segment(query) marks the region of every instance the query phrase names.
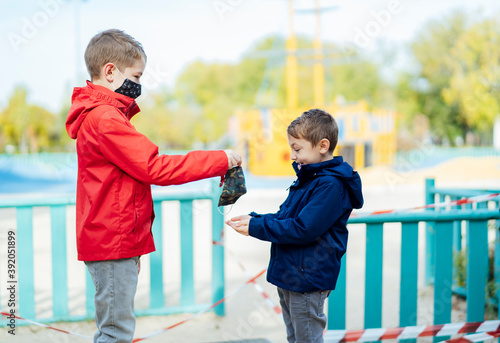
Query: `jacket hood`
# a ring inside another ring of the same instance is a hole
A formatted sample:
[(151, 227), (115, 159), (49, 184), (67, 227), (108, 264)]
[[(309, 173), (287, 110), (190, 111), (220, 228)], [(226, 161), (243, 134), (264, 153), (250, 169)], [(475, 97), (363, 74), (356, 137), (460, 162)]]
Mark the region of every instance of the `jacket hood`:
[(360, 209), (363, 205), (364, 201), (362, 193), (362, 183), (359, 174), (346, 162), (344, 162), (342, 156), (337, 156), (330, 160), (314, 164), (302, 165), (299, 170), (297, 162), (293, 162), (293, 168), (295, 169), (298, 179), (294, 186), (298, 185), (298, 183), (314, 177), (318, 177), (324, 175), (332, 175), (342, 180), (348, 192), (353, 208)]
[(89, 81), (87, 81), (87, 86), (74, 88), (72, 99), (72, 104), (67, 117), (66, 124), (66, 129), (70, 137), (73, 139), (77, 138), (78, 131), (81, 125), (90, 111), (98, 106), (105, 105), (109, 105), (113, 106), (123, 113), (129, 120), (140, 111), (138, 106), (134, 99), (112, 91), (102, 86), (96, 85)]

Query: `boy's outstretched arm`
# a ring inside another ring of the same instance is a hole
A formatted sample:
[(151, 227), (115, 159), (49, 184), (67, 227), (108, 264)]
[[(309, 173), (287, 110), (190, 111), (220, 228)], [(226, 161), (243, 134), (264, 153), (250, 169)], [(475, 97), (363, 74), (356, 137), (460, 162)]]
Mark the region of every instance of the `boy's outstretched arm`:
[(133, 178), (146, 183), (164, 186), (184, 183), (216, 176), (223, 176), (229, 168), (241, 164), (241, 157), (237, 154), (230, 150), (224, 151), (192, 151), (185, 155), (159, 155), (157, 146), (145, 136), (137, 131), (125, 118), (114, 111), (110, 111), (101, 116), (97, 129), (97, 135), (100, 151), (107, 159)]
[(258, 215), (253, 217), (247, 228), (249, 235), (262, 240), (280, 244), (290, 244), (303, 245), (313, 242), (327, 231), (341, 217), (347, 214), (342, 205), (342, 200), (341, 192), (337, 185), (333, 183), (322, 183), (316, 187), (307, 204), (296, 217), (291, 217), (279, 219), (277, 217), (265, 215)]
[(228, 219), (225, 223), (231, 227), (237, 232), (243, 235), (248, 236), (249, 234), (249, 224), (251, 218), (253, 218), (249, 215), (243, 215), (235, 217), (234, 217), (229, 220)]

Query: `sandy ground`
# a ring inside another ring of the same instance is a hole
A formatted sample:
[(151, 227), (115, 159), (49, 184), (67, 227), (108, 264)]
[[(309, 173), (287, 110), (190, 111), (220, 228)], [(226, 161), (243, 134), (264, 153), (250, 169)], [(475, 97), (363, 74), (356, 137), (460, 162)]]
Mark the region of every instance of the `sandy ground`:
[[(500, 189), (500, 158), (458, 158), (427, 169), (418, 169), (418, 160), (410, 161), (397, 171), (387, 168), (370, 168), (359, 171), (364, 184), (365, 205), (362, 211), (366, 211), (417, 206), (424, 204), (424, 178), (435, 177), (437, 186)], [(265, 338), (274, 343), (286, 343), (285, 329), (280, 316), (274, 313), (262, 297), (252, 286), (248, 285), (225, 303), (227, 316), (219, 317), (209, 312), (171, 330), (146, 340), (146, 342), (215, 342), (261, 338)], [(267, 267), (269, 256), (269, 243), (241, 236), (226, 228), (225, 242), (231, 253), (226, 250), (226, 294), (242, 285), (248, 277), (237, 264), (238, 259), (252, 275)], [(347, 307), (346, 320), (348, 329), (359, 329), (363, 327), (365, 231), (362, 225), (351, 225), (347, 257)], [(51, 317), (51, 307), (50, 228), (50, 217), (46, 208), (38, 208), (35, 212), (35, 290), (38, 316)], [(384, 235), (383, 327), (397, 327), (399, 312), (400, 225), (393, 224), (385, 226)], [(196, 302), (210, 303), (211, 247), (211, 235), (204, 224), (210, 221), (209, 202), (199, 201), (194, 206)], [(168, 228), (168, 234), (164, 235), (164, 263), (168, 266), (164, 273), (165, 292), (167, 305), (177, 305), (180, 293), (179, 228), (178, 203), (164, 203), (164, 226)], [(229, 217), (254, 211), (264, 213), (276, 211), (288, 193), (283, 189), (252, 189), (230, 210)], [(8, 335), (5, 328), (0, 329), (0, 342), (84, 342), (88, 340), (33, 326), (17, 326), (15, 337)], [(419, 274), (418, 325), (432, 324), (432, 288), (423, 286), (424, 226), (419, 227)], [(84, 314), (84, 265), (70, 258), (69, 272), (70, 314)], [(136, 337), (151, 333), (187, 318), (189, 314), (142, 317), (137, 318)], [(149, 268), (147, 255), (143, 261), (136, 301), (136, 309), (148, 307)], [(93, 320), (73, 323), (53, 323), (55, 327), (91, 336), (96, 329)], [(0, 246), (5, 246), (6, 229), (15, 227), (14, 211), (10, 210), (0, 210)], [(76, 256), (74, 244), (74, 208), (68, 208), (68, 256)], [(0, 263), (0, 292), (1, 308), (6, 308), (6, 290), (5, 281), (1, 276), (6, 274), (6, 263)], [(464, 303), (455, 300), (452, 316), (454, 322), (465, 320)], [(268, 284), (262, 276), (258, 282), (271, 297), (274, 302), (278, 302), (275, 286)], [(5, 248), (0, 253), (0, 261), (5, 261)]]

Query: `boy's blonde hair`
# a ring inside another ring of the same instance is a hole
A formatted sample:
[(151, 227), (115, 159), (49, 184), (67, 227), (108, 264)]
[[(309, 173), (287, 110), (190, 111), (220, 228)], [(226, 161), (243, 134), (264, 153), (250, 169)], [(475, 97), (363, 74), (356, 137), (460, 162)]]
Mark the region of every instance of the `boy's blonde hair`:
[(101, 69), (105, 64), (110, 62), (114, 64), (122, 73), (125, 68), (130, 67), (138, 60), (142, 58), (146, 61), (147, 57), (141, 44), (132, 37), (123, 31), (116, 29), (110, 29), (101, 32), (94, 36), (90, 41), (86, 49), (84, 56), (87, 69), (90, 75), (91, 79), (100, 78)]
[(287, 134), (297, 139), (304, 139), (310, 142), (315, 147), (322, 139), (326, 139), (330, 142), (329, 153), (333, 154), (338, 141), (338, 126), (334, 118), (326, 111), (319, 109), (311, 109), (311, 110), (304, 112), (301, 116), (297, 118), (287, 127)]

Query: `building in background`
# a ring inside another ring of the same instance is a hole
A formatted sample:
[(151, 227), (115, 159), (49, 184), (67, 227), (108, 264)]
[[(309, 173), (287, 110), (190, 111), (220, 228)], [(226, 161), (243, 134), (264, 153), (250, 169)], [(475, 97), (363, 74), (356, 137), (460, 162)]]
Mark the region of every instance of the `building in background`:
[[(345, 160), (357, 169), (374, 165), (389, 165), (393, 163), (396, 152), (396, 112), (381, 109), (369, 111), (367, 105), (363, 100), (356, 103), (339, 104), (323, 107), (323, 109), (332, 114), (339, 126), (339, 142), (333, 155), (342, 155)], [(288, 109), (264, 108), (259, 110), (243, 111), (237, 113), (232, 119), (231, 123), (232, 131), (237, 142), (238, 150), (245, 152), (245, 161), (248, 161), (247, 167), (252, 174), (259, 175), (279, 176), (284, 175), (293, 175), (293, 170), (290, 166), (290, 149), (287, 138), (286, 129), (291, 122), (310, 108), (294, 108)]]
[[(298, 96), (299, 88), (297, 74), (298, 65), (296, 40), (293, 27), (293, 19), (294, 15), (293, 0), (289, 0), (289, 36), (286, 42), (285, 76), (286, 84), (287, 107), (282, 109), (278, 108), (264, 108), (239, 112), (231, 119), (229, 131), (237, 143), (239, 151), (244, 151), (249, 171), (256, 175), (278, 176), (283, 175), (293, 175), (293, 170), (290, 166), (290, 149), (288, 145), (286, 130), (289, 124), (304, 112), (312, 108), (321, 108), (333, 115), (339, 125), (339, 142), (333, 155), (342, 155), (347, 162), (357, 169), (374, 165), (388, 165), (392, 164), (396, 154), (396, 113), (390, 110), (382, 109), (369, 110), (367, 103), (362, 100), (354, 103), (347, 103), (339, 97), (330, 105), (325, 104), (324, 77), (324, 53), (320, 37), (320, 10), (319, 0), (315, 0), (316, 28), (316, 34), (314, 42), (314, 61), (312, 73), (314, 88), (314, 98), (308, 108), (299, 108), (298, 103)], [(270, 58), (268, 64), (273, 63)]]

